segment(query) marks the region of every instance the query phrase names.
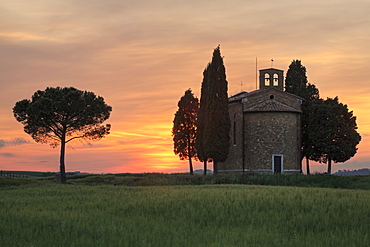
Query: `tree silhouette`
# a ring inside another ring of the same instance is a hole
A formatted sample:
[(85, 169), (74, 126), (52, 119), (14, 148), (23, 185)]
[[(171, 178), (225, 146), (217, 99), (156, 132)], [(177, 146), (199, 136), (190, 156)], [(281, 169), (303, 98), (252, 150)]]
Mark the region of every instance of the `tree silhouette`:
[(206, 114), (206, 110), (208, 107), (208, 91), (209, 83), (207, 71), (208, 72), (207, 68), (206, 67), (203, 72), (203, 81), (201, 85), (201, 90), (200, 107), (198, 111), (198, 116), (196, 124), (197, 126), (196, 139), (196, 143), (197, 156), (199, 160), (203, 162), (204, 166), (204, 175), (206, 175), (207, 171), (207, 163), (209, 160), (205, 152), (204, 139), (205, 126)]
[(229, 142), (230, 122), (228, 108), (228, 94), (227, 96), (228, 85), (223, 59), (220, 52), (220, 45), (214, 50), (211, 63), (208, 64), (203, 74), (204, 76), (202, 84), (200, 107), (200, 111), (198, 125), (199, 132), (197, 136), (197, 145), (198, 155), (203, 161), (209, 159), (213, 160), (214, 168), (214, 174), (218, 174), (217, 163), (224, 161), (227, 159), (229, 151)]
[(68, 87), (62, 88), (58, 87), (54, 88), (49, 87), (42, 91), (38, 91), (34, 93), (31, 100), (25, 99), (16, 103), (13, 108), (13, 112), (16, 119), (24, 125), (24, 131), (32, 137), (36, 142), (43, 143), (48, 143), (53, 147), (61, 146), (60, 153), (60, 174), (62, 183), (66, 183), (65, 162), (65, 148), (66, 144), (75, 139), (94, 140), (99, 140), (109, 133), (110, 125), (101, 125), (105, 120), (109, 118), (112, 108), (105, 103), (103, 98), (96, 95), (92, 92), (78, 90), (72, 87)]
[(188, 159), (189, 163), (190, 175), (193, 175), (193, 171), (192, 158), (197, 159), (197, 154), (195, 146), (196, 126), (197, 115), (198, 111), (199, 105), (198, 99), (194, 97), (191, 89), (188, 89), (178, 103), (178, 109), (176, 113), (173, 122), (173, 126), (172, 133), (174, 144), (174, 153), (179, 155), (180, 159), (183, 160)]
[(309, 132), (313, 130), (308, 124), (309, 120), (312, 116), (313, 108), (316, 101), (319, 100), (319, 91), (314, 84), (310, 84), (307, 79), (305, 66), (302, 65), (300, 60), (293, 60), (288, 69), (286, 78), (285, 83), (285, 91), (294, 94), (303, 98), (304, 100), (301, 107), (302, 111), (301, 124), (302, 122), (302, 136), (301, 155), (301, 159), (306, 158), (306, 162), (307, 174), (310, 174), (309, 166), (309, 162), (310, 156), (315, 150), (315, 140), (310, 139)]
[(356, 117), (354, 116), (352, 111), (349, 111), (347, 106), (339, 102), (338, 97), (333, 98), (335, 99), (330, 98), (316, 102), (312, 116), (309, 120), (309, 125), (313, 128), (309, 133), (310, 139), (315, 140), (315, 150), (310, 154), (310, 158), (316, 161), (328, 164), (327, 174), (331, 174), (331, 170), (332, 160), (335, 163), (346, 161), (355, 155), (357, 151), (357, 146), (361, 140), (361, 136), (357, 131)]

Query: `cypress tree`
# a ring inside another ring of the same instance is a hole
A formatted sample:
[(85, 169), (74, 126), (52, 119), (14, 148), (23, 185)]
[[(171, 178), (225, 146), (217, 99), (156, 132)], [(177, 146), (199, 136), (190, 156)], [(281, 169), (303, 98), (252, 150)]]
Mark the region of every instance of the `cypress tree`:
[(198, 155), (200, 155), (203, 160), (212, 159), (214, 166), (214, 173), (218, 174), (217, 163), (224, 161), (227, 159), (229, 151), (229, 142), (230, 122), (228, 108), (228, 97), (227, 92), (228, 88), (228, 84), (226, 77), (225, 67), (220, 52), (220, 45), (214, 50), (211, 63), (208, 64), (203, 74), (204, 76), (202, 86), (200, 105), (200, 112), (198, 124), (199, 132), (197, 138), (198, 145), (200, 148), (198, 151)]
[(198, 99), (192, 93), (191, 89), (188, 89), (178, 103), (178, 110), (175, 114), (173, 125), (172, 133), (174, 144), (174, 153), (179, 155), (181, 160), (189, 159), (189, 164), (190, 176), (193, 172), (192, 158), (197, 159), (195, 144), (196, 128), (196, 122), (199, 105)]
[(301, 159), (306, 158), (306, 162), (307, 174), (310, 174), (309, 165), (309, 158), (315, 151), (314, 140), (310, 139), (309, 133), (312, 128), (308, 124), (309, 120), (311, 117), (313, 109), (315, 103), (319, 98), (319, 91), (314, 84), (310, 84), (307, 79), (305, 66), (302, 65), (300, 60), (293, 60), (288, 69), (285, 84), (285, 91), (296, 95), (301, 97), (305, 100), (302, 105), (302, 116), (301, 120), (302, 124), (302, 134), (301, 155)]
[(203, 81), (201, 85), (201, 91), (200, 106), (198, 112), (198, 116), (196, 124), (197, 124), (196, 143), (195, 142), (196, 146), (197, 154), (198, 159), (204, 163), (204, 175), (206, 175), (207, 171), (207, 167), (208, 157), (206, 156), (204, 142), (203, 143), (205, 127), (206, 111), (208, 101), (208, 84), (209, 82), (207, 72), (207, 67), (203, 72)]
[(288, 69), (285, 82), (285, 88), (286, 92), (292, 93), (303, 98), (307, 100), (309, 98), (308, 94), (307, 87), (308, 82), (306, 74), (306, 70), (305, 66), (302, 65), (300, 60), (293, 60)]

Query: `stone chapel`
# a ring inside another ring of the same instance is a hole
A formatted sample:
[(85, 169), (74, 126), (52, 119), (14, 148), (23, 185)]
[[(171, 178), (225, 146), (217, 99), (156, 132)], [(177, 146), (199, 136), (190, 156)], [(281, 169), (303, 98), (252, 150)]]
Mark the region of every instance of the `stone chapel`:
[(273, 68), (260, 70), (259, 89), (248, 93), (244, 91), (229, 97), (229, 112), (231, 125), (230, 136), (230, 146), (229, 155), (226, 161), (218, 164), (218, 168), (219, 172), (268, 172), (277, 174), (282, 173), (301, 173), (301, 160), (300, 156), (301, 140), (301, 106), (303, 99), (300, 97), (284, 91), (284, 71)]

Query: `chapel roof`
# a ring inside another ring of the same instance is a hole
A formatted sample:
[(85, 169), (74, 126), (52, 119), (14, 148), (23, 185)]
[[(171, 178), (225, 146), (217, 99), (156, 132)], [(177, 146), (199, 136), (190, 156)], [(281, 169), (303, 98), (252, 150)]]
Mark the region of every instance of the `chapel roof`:
[(294, 112), (301, 113), (301, 111), (277, 101), (272, 99), (273, 100), (268, 100), (261, 103), (257, 104), (245, 109), (244, 112)]
[(249, 93), (245, 91), (242, 91), (238, 93), (229, 97), (228, 100), (229, 98), (229, 102), (238, 101), (248, 96), (249, 94)]
[(301, 97), (291, 93), (289, 93), (285, 91), (281, 91), (274, 88), (269, 88), (267, 89), (260, 89), (249, 92), (243, 91), (229, 97), (229, 102), (232, 102), (242, 100), (242, 99), (247, 97), (251, 97), (258, 94), (263, 93), (267, 93), (272, 91), (275, 93), (283, 94), (287, 97), (289, 97), (295, 99), (300, 99), (303, 101), (305, 100)]

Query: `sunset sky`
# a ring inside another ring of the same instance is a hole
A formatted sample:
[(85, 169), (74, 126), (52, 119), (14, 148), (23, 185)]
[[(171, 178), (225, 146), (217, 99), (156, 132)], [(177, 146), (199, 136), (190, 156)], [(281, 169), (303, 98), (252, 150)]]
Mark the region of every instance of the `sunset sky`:
[[(314, 0), (304, 1), (286, 0), (282, 1), (270, 0), (253, 1), (237, 0), (224, 1), (216, 0), (178, 0), (52, 0), (14, 1), (0, 0), (0, 170), (59, 171), (59, 148), (53, 149), (48, 144), (37, 144), (23, 130), (23, 126), (14, 119), (12, 109), (16, 102), (31, 97), (34, 92), (49, 87), (72, 87), (93, 92), (103, 97), (113, 109), (111, 116), (106, 122), (112, 124), (111, 135), (90, 145), (76, 141), (67, 146), (66, 161), (66, 171), (105, 172), (183, 172), (188, 170), (188, 161), (182, 161), (174, 154), (171, 133), (172, 124), (178, 101), (189, 87), (199, 99), (203, 70), (211, 59), (213, 50), (219, 43), (225, 64), (230, 96), (243, 90), (252, 91), (256, 89), (256, 56), (258, 60), (258, 69), (270, 68), (272, 57), (274, 61), (273, 66), (286, 72), (292, 60), (299, 59), (307, 69), (308, 80), (319, 88), (322, 98), (338, 96), (341, 102), (347, 104), (357, 118), (358, 130), (362, 137), (357, 155), (345, 163), (334, 164), (332, 170), (370, 168), (370, 0)], [(311, 171), (326, 171), (326, 165), (312, 164)], [(197, 162), (194, 169), (202, 169), (202, 164)]]

